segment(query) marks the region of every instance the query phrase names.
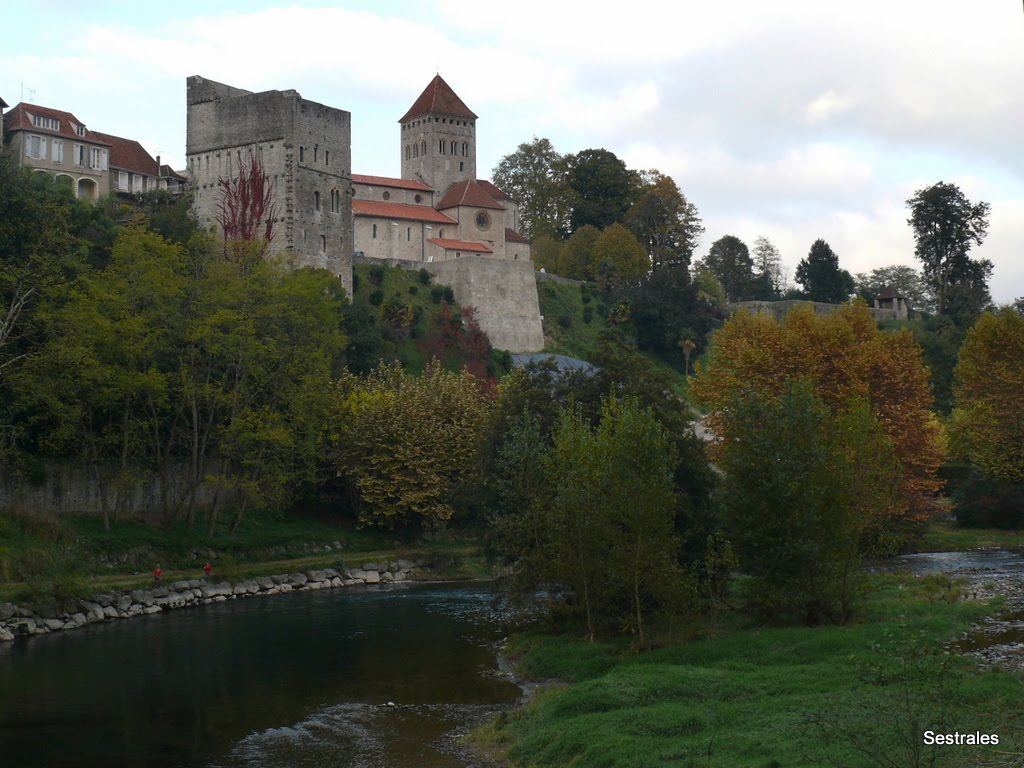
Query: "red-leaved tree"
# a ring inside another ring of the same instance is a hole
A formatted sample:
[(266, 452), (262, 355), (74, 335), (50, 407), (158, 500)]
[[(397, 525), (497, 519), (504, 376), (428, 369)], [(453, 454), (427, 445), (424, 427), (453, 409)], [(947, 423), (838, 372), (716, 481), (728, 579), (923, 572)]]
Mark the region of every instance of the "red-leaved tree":
[(258, 155), (250, 150), (247, 159), (240, 162), (237, 176), (232, 179), (222, 177), (217, 180), (222, 193), (218, 209), (227, 254), (228, 243), (240, 241), (252, 242), (261, 241), (260, 255), (264, 254), (274, 235), (273, 226), (277, 208), (272, 199), (272, 186)]

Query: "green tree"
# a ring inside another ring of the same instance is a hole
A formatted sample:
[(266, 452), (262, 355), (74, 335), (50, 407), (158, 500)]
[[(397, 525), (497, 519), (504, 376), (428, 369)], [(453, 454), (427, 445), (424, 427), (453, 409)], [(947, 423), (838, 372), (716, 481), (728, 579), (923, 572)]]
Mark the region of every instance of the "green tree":
[(81, 243), (75, 235), (74, 219), (77, 202), (55, 184), (47, 174), (32, 174), (29, 170), (16, 168), (7, 156), (0, 154), (0, 382), (16, 363), (24, 360), (39, 340), (33, 337), (38, 328), (35, 310), (46, 298), (68, 286), (85, 266)]
[(763, 236), (758, 236), (755, 240), (753, 252), (754, 288), (755, 298), (761, 300), (773, 300), (781, 297), (785, 284), (780, 251), (769, 239)]
[(724, 309), (726, 304), (726, 295), (724, 287), (713, 271), (706, 264), (698, 262), (695, 266), (693, 273), (693, 282), (697, 289), (699, 298), (706, 303), (719, 309)]
[(614, 223), (622, 222), (633, 203), (638, 185), (638, 175), (628, 169), (624, 162), (611, 152), (604, 149), (587, 149), (569, 158), (568, 184), (575, 196), (570, 221), (570, 231), (574, 233), (583, 226), (589, 225), (601, 230)]
[(650, 271), (651, 266), (648, 254), (630, 230), (618, 223), (607, 226), (594, 241), (591, 252), (591, 260), (596, 266), (596, 275), (606, 290), (620, 283), (636, 283)]
[(626, 214), (626, 223), (646, 249), (653, 270), (671, 266), (681, 266), (688, 269), (699, 238), (705, 230), (696, 208), (680, 191), (673, 179), (655, 170), (642, 173), (642, 186), (636, 202)]
[(519, 207), (522, 234), (533, 241), (542, 236), (563, 237), (568, 233), (569, 217), (573, 205), (574, 195), (567, 181), (567, 159), (558, 153), (548, 139), (534, 137), (531, 142), (520, 144), (515, 152), (502, 157), (491, 173), (495, 184), (514, 199)]
[(426, 528), (441, 526), (454, 514), (448, 497), (454, 485), (471, 475), (477, 465), (476, 456), (489, 408), (489, 398), (481, 388), (479, 380), (467, 372), (451, 373), (435, 362), (428, 365), (422, 376), (412, 376), (397, 365), (379, 367), (365, 381), (351, 375), (343, 376), (336, 387), (333, 424), (339, 471), (350, 479), (365, 506), (360, 515), (360, 523), (392, 528), (416, 522)]
[(538, 270), (542, 269), (547, 273), (563, 275), (565, 271), (563, 264), (563, 250), (565, 244), (547, 235), (543, 235), (533, 240), (531, 247), (531, 259)]
[(600, 235), (600, 231), (593, 226), (585, 225), (576, 230), (563, 247), (561, 257), (561, 271), (558, 273), (565, 277), (591, 281), (595, 279), (597, 272), (597, 265), (594, 255), (594, 247)]
[[(972, 203), (956, 185), (940, 182), (918, 191), (906, 202), (911, 214), (908, 221), (914, 232), (916, 257), (922, 262), (924, 278), (935, 298), (937, 311), (942, 314), (956, 314), (956, 308), (952, 300), (959, 292), (964, 300), (963, 289), (969, 294), (975, 293), (978, 288), (986, 286), (991, 264), (985, 260), (976, 261), (969, 258), (971, 247), (983, 243), (988, 230), (989, 203)], [(974, 296), (974, 312), (980, 311), (984, 305)], [(961, 291), (956, 291), (957, 286), (961, 286)]]
[(812, 245), (807, 257), (798, 264), (796, 272), (796, 281), (802, 285), (809, 300), (828, 303), (841, 303), (848, 300), (854, 289), (854, 280), (848, 271), (840, 269), (838, 257), (824, 240), (818, 239)]
[(748, 294), (753, 276), (753, 262), (746, 244), (733, 235), (726, 235), (713, 243), (704, 261), (704, 265), (722, 285), (728, 301), (739, 301)]
[(727, 529), (741, 568), (755, 579), (749, 593), (752, 603), (766, 615), (805, 623), (846, 622), (851, 618), (861, 588), (860, 539), (870, 519), (870, 506), (894, 497), (898, 470), (892, 450), (866, 405), (862, 403), (836, 419), (807, 382), (791, 381), (777, 401), (749, 391), (733, 400), (725, 431), (721, 465), (724, 475), (721, 497)]

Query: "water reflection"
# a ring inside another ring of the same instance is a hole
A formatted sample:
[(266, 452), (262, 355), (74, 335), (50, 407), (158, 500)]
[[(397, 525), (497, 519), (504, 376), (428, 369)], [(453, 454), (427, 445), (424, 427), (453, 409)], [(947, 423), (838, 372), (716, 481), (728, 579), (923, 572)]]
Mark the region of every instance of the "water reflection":
[(513, 684), (493, 676), (495, 660), (487, 644), (502, 632), (508, 615), (495, 605), (488, 586), (450, 586), (325, 591), (234, 601), (55, 634), (10, 647), (0, 659), (0, 753), (4, 767), (48, 765), (101, 766), (142, 764), (160, 767), (271, 765), (375, 765), (447, 766), (459, 764), (432, 745), (447, 730), (471, 716), (469, 709), (514, 701), (520, 692)]

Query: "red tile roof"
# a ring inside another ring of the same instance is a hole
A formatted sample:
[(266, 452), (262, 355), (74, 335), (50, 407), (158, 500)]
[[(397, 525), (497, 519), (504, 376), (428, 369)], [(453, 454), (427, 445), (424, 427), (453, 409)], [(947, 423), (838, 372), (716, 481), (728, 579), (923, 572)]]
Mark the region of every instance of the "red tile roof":
[(492, 249), (484, 243), (437, 238), (428, 238), (428, 242), (435, 244), (447, 250), (465, 251), (483, 253), (493, 253)]
[(407, 189), (419, 191), (434, 192), (431, 187), (420, 181), (370, 175), (352, 174), (351, 179), (352, 183), (364, 184), (374, 186), (383, 186)]
[(511, 201), (512, 198), (506, 193), (491, 182), (487, 180), (477, 180), (477, 183), (495, 199), (499, 201), (503, 200), (507, 200)]
[[(23, 102), (18, 104), (4, 116), (4, 126), (7, 131), (26, 130), (46, 135), (57, 135), (82, 142), (103, 145), (108, 144), (94, 132), (86, 130), (85, 136), (79, 136), (72, 127), (72, 123), (81, 126), (85, 125), (71, 113)], [(35, 126), (32, 121), (32, 116), (45, 117), (56, 119), (59, 124), (59, 129), (55, 131), (47, 128)]]
[(382, 218), (390, 218), (453, 225), (458, 224), (455, 220), (436, 210), (427, 206), (363, 200), (357, 198), (352, 200), (352, 210), (354, 215), (358, 215)]
[(93, 131), (93, 135), (108, 143), (111, 147), (109, 163), (110, 167), (147, 175), (153, 177), (159, 177), (159, 167), (156, 161), (142, 146), (138, 141)]
[(894, 286), (885, 286), (880, 292), (877, 297), (879, 299), (887, 299), (904, 298)]
[(476, 119), (477, 115), (472, 112), (445, 81), (438, 74), (427, 86), (408, 111), (398, 122), (403, 123), (414, 118), (430, 114), (442, 114), (472, 119)]
[(435, 207), (440, 210), (463, 206), (504, 210), (504, 206), (497, 202), (485, 188), (477, 180), (465, 180), (456, 183), (451, 186), (442, 199)]
[(180, 172), (176, 171), (167, 164), (160, 165), (160, 177), (165, 178), (172, 179), (184, 182), (188, 182), (188, 177), (184, 175), (184, 171)]
[(529, 243), (529, 240), (521, 234), (510, 228), (505, 228), (505, 238), (506, 242), (514, 242)]

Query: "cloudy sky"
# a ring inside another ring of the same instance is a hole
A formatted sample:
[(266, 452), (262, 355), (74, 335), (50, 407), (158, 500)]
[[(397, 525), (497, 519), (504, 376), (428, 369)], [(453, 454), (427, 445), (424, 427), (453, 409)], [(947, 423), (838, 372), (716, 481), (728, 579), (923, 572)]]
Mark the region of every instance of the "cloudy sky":
[(4, 33), (0, 48), (0, 96), (12, 106), (21, 99), (72, 112), (91, 128), (136, 139), (177, 167), (184, 167), (185, 77), (196, 74), (252, 90), (296, 88), (306, 98), (352, 111), (354, 172), (399, 175), (398, 119), (438, 71), (478, 116), (478, 172), (485, 177), (500, 158), (534, 136), (548, 137), (563, 154), (603, 146), (635, 169), (655, 168), (670, 175), (698, 208), (707, 227), (699, 255), (717, 238), (731, 233), (750, 243), (763, 234), (780, 246), (790, 277), (816, 237), (826, 238), (851, 273), (915, 260), (905, 201), (914, 191), (941, 180), (958, 184), (969, 198), (992, 204), (989, 239), (973, 253), (996, 263), (991, 292), (1000, 303), (1024, 295), (1024, 9), (1020, 0), (745, 0), (597, 3), (516, 0), (508, 3), (432, 2), (196, 2), (145, 3), (41, 1), (4, 5)]

